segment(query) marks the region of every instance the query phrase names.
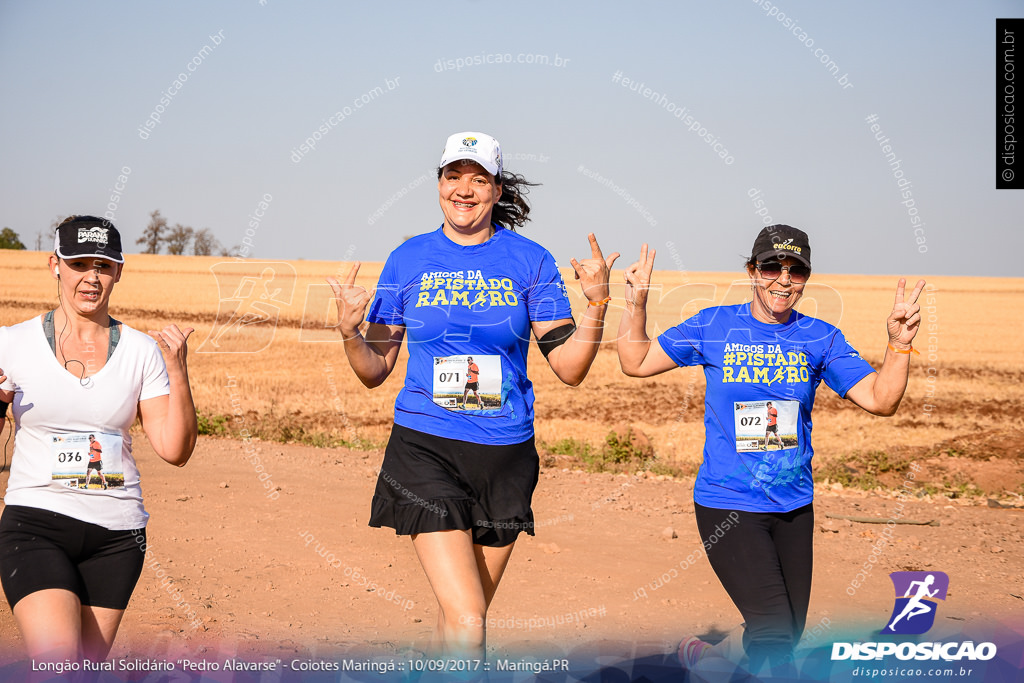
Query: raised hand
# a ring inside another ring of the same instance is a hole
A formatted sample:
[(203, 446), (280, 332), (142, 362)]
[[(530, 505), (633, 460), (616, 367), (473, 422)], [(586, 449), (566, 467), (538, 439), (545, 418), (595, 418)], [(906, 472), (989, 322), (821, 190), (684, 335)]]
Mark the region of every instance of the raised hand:
[(570, 262), (575, 272), (576, 279), (580, 280), (582, 290), (585, 297), (591, 302), (597, 303), (609, 297), (609, 276), (612, 265), (621, 256), (617, 251), (605, 259), (594, 234), (589, 232), (588, 237), (592, 252), (592, 257), (581, 262), (574, 258)]
[(348, 338), (358, 334), (358, 329), (365, 319), (366, 308), (371, 298), (370, 293), (363, 287), (355, 284), (356, 279), (361, 263), (355, 262), (341, 284), (335, 277), (328, 277), (327, 282), (331, 286), (338, 312), (339, 328), (344, 338)]
[(159, 331), (150, 330), (149, 333), (156, 341), (170, 373), (179, 368), (182, 372), (187, 370), (187, 339), (195, 329), (187, 328), (183, 331), (175, 324), (171, 324)]
[(926, 284), (924, 279), (919, 280), (908, 298), (905, 294), (906, 278), (901, 278), (898, 282), (893, 309), (887, 320), (887, 329), (890, 345), (900, 350), (909, 349), (918, 331), (921, 321), (920, 306), (917, 301)]
[(626, 304), (641, 308), (646, 306), (648, 297), (656, 252), (653, 248), (649, 250), (645, 242), (642, 246), (639, 260), (628, 267), (623, 274), (626, 282), (625, 293)]

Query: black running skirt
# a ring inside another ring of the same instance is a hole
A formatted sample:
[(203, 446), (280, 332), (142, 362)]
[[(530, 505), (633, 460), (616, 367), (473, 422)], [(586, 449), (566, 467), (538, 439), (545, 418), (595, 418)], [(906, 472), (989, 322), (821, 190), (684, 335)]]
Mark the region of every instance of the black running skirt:
[(502, 548), (514, 542), (521, 531), (534, 536), (534, 524), (531, 500), (538, 481), (539, 459), (533, 438), (518, 444), (508, 445), (478, 444), (431, 435), (394, 424), (387, 446), (371, 507), (370, 526), (395, 528), (396, 534), (405, 535), (450, 530), (471, 530), (475, 544)]

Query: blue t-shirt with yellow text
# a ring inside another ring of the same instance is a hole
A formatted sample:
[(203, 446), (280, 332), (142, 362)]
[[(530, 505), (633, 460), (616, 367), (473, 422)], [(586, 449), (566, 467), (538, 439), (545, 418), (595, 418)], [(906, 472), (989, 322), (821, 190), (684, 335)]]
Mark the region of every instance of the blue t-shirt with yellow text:
[(657, 338), (663, 350), (680, 366), (702, 365), (706, 376), (705, 417), (706, 442), (694, 492), (695, 502), (708, 507), (759, 512), (788, 512), (811, 502), (813, 497), (811, 415), (817, 386), (822, 380), (840, 396), (873, 371), (835, 326), (794, 311), (786, 324), (766, 324), (753, 318), (748, 304), (707, 308)]
[(441, 229), (409, 239), (391, 253), (383, 269), (367, 320), (373, 323), (405, 326), (410, 355), (404, 386), (396, 399), (394, 423), (433, 435), (477, 443), (500, 445), (520, 443), (533, 436), (533, 386), (527, 376), (527, 359), (532, 321), (549, 321), (573, 318), (564, 283), (551, 254), (538, 244), (514, 232), (496, 225), (494, 235), (483, 244), (464, 246), (451, 241)]

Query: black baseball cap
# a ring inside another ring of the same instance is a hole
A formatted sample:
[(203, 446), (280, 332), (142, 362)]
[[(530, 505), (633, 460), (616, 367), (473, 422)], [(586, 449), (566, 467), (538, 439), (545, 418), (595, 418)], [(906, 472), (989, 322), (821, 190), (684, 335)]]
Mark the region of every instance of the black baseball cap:
[(54, 250), (57, 256), (63, 259), (86, 257), (104, 258), (119, 263), (124, 263), (120, 235), (114, 225), (105, 219), (92, 216), (75, 216), (59, 225), (55, 233)]
[(763, 228), (754, 241), (751, 258), (757, 262), (781, 258), (787, 256), (797, 259), (807, 266), (811, 267), (811, 250), (807, 234), (796, 228), (781, 223)]

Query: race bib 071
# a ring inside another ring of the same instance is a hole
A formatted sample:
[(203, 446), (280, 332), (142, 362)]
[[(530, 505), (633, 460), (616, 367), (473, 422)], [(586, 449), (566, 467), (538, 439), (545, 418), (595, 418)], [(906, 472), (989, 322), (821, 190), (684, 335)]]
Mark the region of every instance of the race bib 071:
[(454, 355), (433, 358), (433, 379), (432, 394), (434, 403), (449, 410), (458, 411), (496, 411), (501, 409), (502, 369), (500, 355)]

